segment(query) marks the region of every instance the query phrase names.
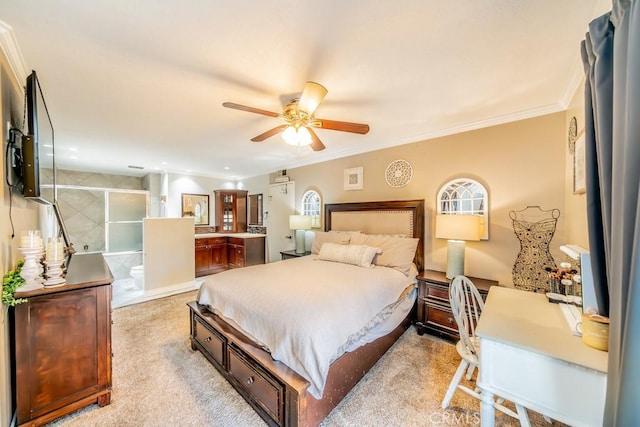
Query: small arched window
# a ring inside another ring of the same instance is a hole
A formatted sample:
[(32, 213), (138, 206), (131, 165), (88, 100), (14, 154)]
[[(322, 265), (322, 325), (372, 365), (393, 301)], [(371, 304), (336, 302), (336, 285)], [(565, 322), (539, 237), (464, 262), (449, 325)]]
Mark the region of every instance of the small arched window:
[(489, 236), (488, 199), (488, 193), (485, 187), (477, 181), (467, 178), (458, 178), (443, 185), (438, 193), (437, 200), (437, 214), (455, 213), (460, 214), (480, 215), (483, 217), (482, 224), (484, 230), (481, 234), (481, 239), (488, 240)]
[(312, 228), (321, 228), (321, 200), (320, 196), (318, 192), (314, 190), (308, 190), (303, 194), (302, 201), (302, 214), (304, 215), (311, 216), (311, 224)]

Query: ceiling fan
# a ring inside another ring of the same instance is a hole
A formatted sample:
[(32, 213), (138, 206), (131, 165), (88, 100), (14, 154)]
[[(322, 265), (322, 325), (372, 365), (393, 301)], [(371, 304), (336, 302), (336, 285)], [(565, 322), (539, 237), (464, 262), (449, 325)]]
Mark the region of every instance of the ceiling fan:
[(363, 124), (323, 119), (314, 117), (314, 112), (326, 95), (328, 90), (318, 83), (308, 81), (300, 97), (292, 100), (284, 108), (282, 114), (224, 101), (223, 106), (229, 108), (240, 110), (273, 117), (280, 117), (286, 122), (251, 139), (255, 142), (261, 142), (270, 137), (282, 133), (283, 139), (289, 144), (298, 146), (309, 145), (315, 151), (323, 150), (325, 146), (320, 140), (312, 128), (327, 129), (362, 134), (368, 133), (369, 125)]

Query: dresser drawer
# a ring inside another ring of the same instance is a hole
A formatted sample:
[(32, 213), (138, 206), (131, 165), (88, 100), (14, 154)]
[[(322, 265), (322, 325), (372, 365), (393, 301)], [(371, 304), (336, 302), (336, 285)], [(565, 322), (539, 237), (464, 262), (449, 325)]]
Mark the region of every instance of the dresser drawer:
[(225, 347), (226, 343), (225, 338), (210, 329), (205, 325), (203, 320), (196, 316), (194, 316), (194, 334), (196, 341), (202, 345), (210, 356), (224, 368), (224, 361)]
[(232, 376), (241, 386), (245, 390), (248, 397), (267, 413), (278, 425), (282, 425), (284, 394), (283, 386), (274, 378), (254, 363), (238, 349), (233, 346), (229, 346), (229, 371)]

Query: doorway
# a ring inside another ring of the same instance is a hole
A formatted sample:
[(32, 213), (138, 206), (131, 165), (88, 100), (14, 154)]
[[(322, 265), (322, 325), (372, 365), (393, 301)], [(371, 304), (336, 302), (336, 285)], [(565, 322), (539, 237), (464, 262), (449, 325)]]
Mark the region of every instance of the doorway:
[(268, 249), (268, 262), (273, 262), (281, 259), (280, 252), (294, 249), (294, 240), (292, 237), (292, 232), (289, 228), (289, 215), (295, 214), (295, 182), (288, 182), (269, 185), (269, 209), (267, 233)]

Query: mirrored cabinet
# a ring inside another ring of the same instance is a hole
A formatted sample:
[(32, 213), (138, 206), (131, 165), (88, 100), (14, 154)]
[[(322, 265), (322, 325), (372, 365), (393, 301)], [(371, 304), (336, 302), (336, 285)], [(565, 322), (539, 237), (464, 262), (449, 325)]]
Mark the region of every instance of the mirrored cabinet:
[(247, 232), (247, 190), (214, 190), (215, 212), (215, 224), (217, 232)]

